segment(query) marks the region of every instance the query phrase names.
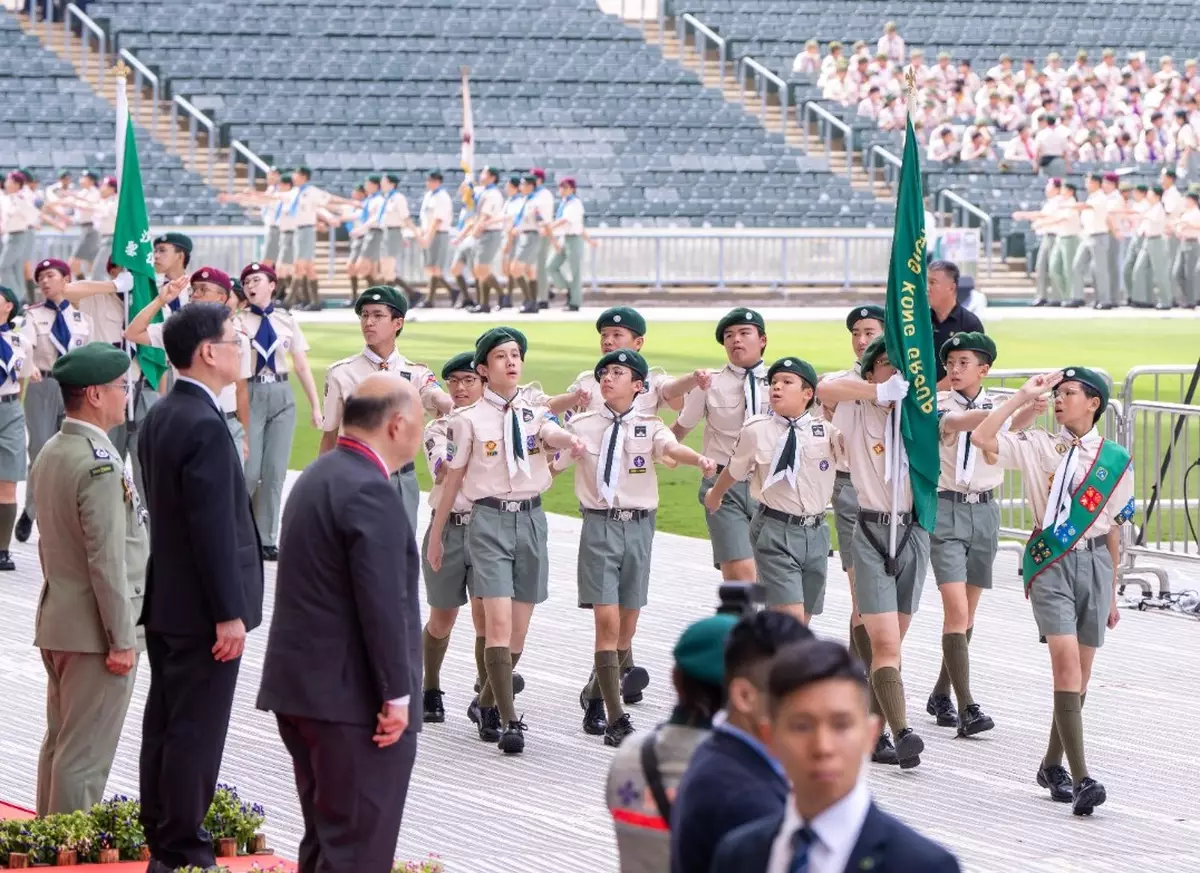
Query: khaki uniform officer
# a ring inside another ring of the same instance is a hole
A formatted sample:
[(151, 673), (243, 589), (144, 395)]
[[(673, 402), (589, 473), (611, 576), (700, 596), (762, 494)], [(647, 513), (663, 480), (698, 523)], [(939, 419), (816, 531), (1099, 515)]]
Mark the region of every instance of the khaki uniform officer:
[[(35, 269), (35, 277), (45, 301), (26, 309), (30, 367), (40, 376), (35, 380), (31, 372), (31, 383), (25, 391), (25, 412), (29, 443), (30, 465), (34, 462), (42, 448), (60, 426), (63, 414), (62, 394), (51, 374), (51, 368), (58, 359), (69, 351), (86, 345), (91, 339), (92, 321), (64, 298), (65, 287), (70, 278), (69, 266), (64, 262), (54, 259), (39, 261)], [(31, 521), (36, 519), (36, 497), (28, 490), (23, 515)]]
[(475, 369), (488, 383), (481, 400), (456, 412), (450, 427), (455, 450), (429, 533), (428, 562), (435, 571), (444, 565), (443, 537), (460, 490), (473, 504), (467, 538), (476, 595), (483, 599), (486, 625), (486, 684), (477, 703), (473, 702), (468, 715), (478, 724), (480, 739), (498, 743), (505, 754), (518, 754), (524, 750), (524, 724), (516, 715), (513, 700), (513, 668), (522, 651), (534, 606), (548, 597), (547, 530), (541, 495), (552, 485), (548, 453), (553, 450), (583, 451), (583, 443), (558, 426), (547, 408), (526, 404), (519, 386), (528, 341), (521, 332), (509, 327), (494, 327), (476, 341)]
[(760, 504), (750, 529), (759, 581), (764, 585), (767, 606), (792, 613), (803, 623), (823, 611), (830, 537), (823, 515), (833, 493), (836, 463), (840, 455), (836, 428), (819, 415), (810, 414), (817, 383), (814, 367), (799, 358), (781, 358), (768, 369), (772, 412), (746, 421), (730, 461), (707, 496), (706, 507), (717, 511), (726, 490), (735, 482), (750, 480), (750, 494)]
[(327, 215), (325, 207), (331, 204), (334, 198), (328, 193), (311, 184), (311, 170), (303, 165), (293, 171), (294, 188), (284, 208), (289, 217), (295, 221), (294, 240), (295, 266), (295, 300), (306, 309), (316, 311), (320, 310), (320, 296), (315, 261), (316, 223)]
[[(584, 442), (587, 450), (576, 460), (575, 489), (583, 517), (577, 568), (580, 606), (593, 609), (595, 624), (594, 682), (583, 693), (584, 732), (595, 733), (599, 723), (595, 698), (602, 698), (607, 717), (603, 732), (605, 745), (618, 746), (634, 729), (622, 706), (623, 693), (633, 685), (623, 682), (621, 654), (631, 650), (638, 617), (647, 600), (655, 516), (659, 498), (655, 463), (666, 460), (703, 467), (706, 474), (715, 473), (715, 463), (680, 444), (660, 418), (639, 408), (636, 401), (648, 378), (648, 364), (638, 352), (619, 348), (602, 356), (592, 372), (604, 404), (600, 410), (585, 412), (572, 418), (566, 429)], [(639, 694), (649, 679), (643, 667), (638, 669)], [(560, 454), (554, 469), (561, 470), (570, 465), (571, 459)]]
[[(1108, 405), (1109, 389), (1104, 379), (1086, 367), (1071, 367), (1032, 378), (993, 412), (972, 434), (972, 445), (995, 456), (1000, 468), (1020, 470), (1031, 509), (1040, 521), (1026, 547), (1022, 563), (1023, 577), (1039, 632), (1049, 647), (1054, 683), (1054, 716), (1047, 750), (1035, 778), (1059, 802), (1072, 802), (1074, 815), (1089, 815), (1107, 799), (1104, 786), (1089, 776), (1085, 758), (1081, 711), (1097, 648), (1103, 645), (1106, 628), (1114, 628), (1121, 618), (1115, 602), (1121, 538), (1118, 526), (1131, 519), (1135, 511), (1134, 484), (1129, 453), (1120, 445), (1101, 437), (1096, 427)], [(1055, 417), (1061, 428), (1055, 435), (1039, 428), (1001, 433), (1004, 423), (1023, 406), (1049, 391), (1055, 391)], [(1069, 776), (1062, 766), (1064, 751), (1070, 767)]]
[[(344, 401), (360, 382), (375, 371), (395, 371), (418, 389), (424, 408), (435, 415), (447, 414), (453, 403), (441, 388), (433, 371), (424, 364), (410, 361), (396, 350), (396, 338), (402, 330), (409, 305), (407, 298), (395, 287), (383, 285), (367, 288), (354, 304), (366, 345), (359, 354), (335, 362), (329, 366), (326, 375), (323, 422), (324, 432), (320, 448), (321, 453), (331, 450), (335, 444), (341, 424)], [(418, 515), (419, 493), (414, 464), (409, 462), (392, 476), (393, 480), (399, 489), (410, 520), (416, 530)]]
[(0, 571), (11, 571), (16, 569), (9, 550), (17, 516), (16, 495), (16, 483), (25, 480), (27, 464), (25, 417), (21, 402), (21, 395), (27, 373), (28, 343), (14, 329), (14, 320), (22, 311), (20, 299), (12, 289), (0, 285)]
[[(560, 201), (553, 220), (547, 226), (547, 232), (561, 236), (558, 245), (558, 250), (548, 264), (548, 275), (551, 281), (567, 292), (566, 311), (578, 311), (582, 303), (582, 282), (584, 246), (588, 239), (585, 228), (585, 209), (577, 193), (577, 186), (574, 178), (561, 179), (559, 186)], [(562, 270), (564, 263), (570, 268), (570, 280), (566, 278)]]
[(1081, 244), (1077, 251), (1072, 268), (1072, 301), (1082, 301), (1085, 276), (1091, 271), (1095, 293), (1094, 307), (1099, 309), (1110, 308), (1115, 301), (1115, 296), (1109, 249), (1113, 241), (1110, 231), (1109, 216), (1112, 201), (1109, 194), (1115, 187), (1117, 177), (1113, 174), (1091, 173), (1087, 178), (1087, 197), (1085, 203), (1080, 206), (1082, 227)]
[(128, 384), (128, 355), (106, 343), (90, 343), (59, 358), (52, 367), (53, 379), (66, 396), (66, 416), (61, 429), (46, 445), (31, 469), (30, 484), (41, 507), (39, 553), (45, 580), (36, 619), (34, 645), (41, 649), (47, 676), (47, 729), (39, 758), (37, 804), (38, 815), (84, 810), (101, 801), (133, 689), (138, 652), (144, 647), (135, 627), (141, 610), (148, 545), (144, 511), (131, 474), (107, 438), (107, 431), (124, 418)]
[[(702, 453), (718, 462), (718, 474), (729, 461), (742, 428), (747, 420), (768, 410), (769, 391), (762, 357), (767, 341), (764, 318), (755, 310), (736, 308), (725, 315), (716, 325), (716, 341), (725, 348), (729, 363), (714, 375), (707, 390), (698, 388), (689, 392), (673, 430), (680, 440), (704, 418)], [(705, 514), (713, 550), (713, 560), (726, 581), (756, 581), (749, 528), (756, 508), (746, 483), (738, 482), (724, 495), (720, 510)], [(712, 476), (702, 479), (699, 495), (701, 504), (715, 480)]]

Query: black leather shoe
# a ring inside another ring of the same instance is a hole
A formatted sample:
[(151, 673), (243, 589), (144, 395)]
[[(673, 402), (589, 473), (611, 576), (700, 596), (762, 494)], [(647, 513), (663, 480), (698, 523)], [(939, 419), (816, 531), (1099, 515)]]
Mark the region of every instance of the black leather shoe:
[(896, 752), (900, 769), (913, 769), (921, 763), (920, 756), (924, 749), (924, 743), (912, 728), (905, 728), (898, 733), (896, 739)]
[(1114, 309), (1114, 305), (1107, 303), (1102, 303), (1098, 302), (1093, 304), (1093, 308), (1102, 311), (1106, 311)]
[(888, 732), (884, 731), (879, 737), (871, 757), (872, 762), (890, 765), (894, 765), (898, 764), (897, 754), (891, 738)]
[(1030, 302), (1030, 307), (1042, 307), (1047, 305), (1047, 300), (1043, 298), (1036, 298)]
[(501, 721), (498, 707), (479, 707), (480, 720), (478, 724), (478, 736), (481, 741), (493, 743), (497, 742), (501, 736)]
[(443, 702), (443, 692), (437, 689), (426, 689), (423, 693), (423, 723), (443, 723), (445, 719), (445, 712)]
[[(549, 310), (549, 301), (538, 301), (538, 310)], [(553, 293), (551, 293), (551, 298), (553, 298)]]
[(602, 699), (587, 700), (582, 723), (583, 729), (586, 734), (595, 736), (604, 735), (608, 727), (606, 719), (604, 703)]
[(502, 295), (499, 304), (498, 309), (502, 310), (512, 308), (511, 297), (507, 295)]
[(262, 546), (261, 555), (263, 561), (272, 562), (278, 562), (278, 548), (275, 546)]
[(1091, 815), (1096, 807), (1105, 803), (1107, 798), (1105, 789), (1103, 785), (1090, 777), (1084, 777), (1074, 791), (1073, 808), (1073, 814), (1077, 816), (1084, 816)]
[(623, 672), (621, 680), (621, 687), (622, 699), (625, 704), (633, 704), (640, 703), (643, 699), (643, 692), (650, 682), (648, 672), (644, 667), (634, 666)]
[(0, 550), (0, 571), (15, 571), (16, 567), (10, 555), (9, 551), (5, 550)]
[(538, 306), (536, 302), (527, 302), (522, 305), (520, 312), (523, 314), (533, 314), (539, 311)]
[(24, 543), (27, 542), (31, 535), (33, 522), (23, 510), (14, 527), (14, 536), (18, 542)]
[(1067, 301), (1060, 304), (1065, 308), (1080, 308), (1085, 306), (1085, 302), (1082, 300), (1073, 300)]
[(993, 729), (995, 725), (993, 719), (982, 712), (981, 707), (977, 704), (971, 704), (965, 708), (960, 717), (957, 733), (959, 737), (967, 737)]
[[(525, 687), (525, 681), (522, 675), (514, 672), (512, 679), (514, 696), (521, 693)], [(474, 692), (477, 696), (481, 691), (480, 686), (476, 683), (474, 686)]]
[(926, 712), (936, 717), (937, 725), (943, 727), (957, 727), (959, 723), (958, 713), (949, 695), (931, 694), (927, 701)]
[[(525, 743), (524, 734), (526, 727), (522, 719), (515, 721), (510, 721), (498, 738), (498, 745), (503, 754), (521, 754), (524, 750)], [(497, 726), (499, 722), (497, 713)]]
[(629, 714), (625, 713), (618, 719), (607, 727), (604, 733), (604, 743), (609, 746), (616, 747), (620, 746), (624, 739), (634, 731)]
[(1036, 780), (1038, 785), (1049, 790), (1053, 801), (1068, 803), (1073, 801), (1074, 791), (1072, 781), (1066, 769), (1060, 765), (1052, 765), (1048, 766), (1043, 763), (1039, 768), (1036, 775)]

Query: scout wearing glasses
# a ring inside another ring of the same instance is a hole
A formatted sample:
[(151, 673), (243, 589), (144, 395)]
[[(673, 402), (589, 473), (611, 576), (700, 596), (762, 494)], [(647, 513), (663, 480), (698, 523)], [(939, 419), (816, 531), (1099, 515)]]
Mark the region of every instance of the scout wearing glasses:
[[(586, 443), (587, 451), (576, 460), (575, 489), (583, 518), (578, 557), (577, 574), (580, 607), (593, 608), (595, 623), (594, 678), (581, 694), (585, 733), (603, 733), (605, 745), (618, 746), (634, 729), (622, 706), (624, 695), (642, 692), (649, 678), (643, 667), (624, 676), (626, 655), (632, 670), (632, 643), (640, 610), (646, 605), (658, 491), (655, 463), (666, 460), (700, 467), (706, 476), (714, 475), (716, 463), (679, 443), (661, 419), (637, 405), (650, 374), (645, 358), (631, 349), (614, 349), (601, 357), (593, 372), (602, 404), (600, 410), (584, 412), (572, 418), (566, 429)], [(564, 470), (572, 460), (561, 454), (554, 468)]]
[[(447, 414), (453, 405), (451, 399), (439, 386), (435, 375), (426, 365), (410, 361), (397, 351), (396, 340), (402, 330), (409, 305), (407, 298), (395, 287), (383, 285), (370, 287), (357, 299), (354, 307), (366, 345), (361, 353), (330, 364), (326, 375), (323, 423), (325, 429), (318, 453), (323, 454), (335, 446), (341, 425), (344, 402), (358, 384), (373, 372), (385, 370), (398, 372), (418, 389), (424, 408), (435, 416)], [(410, 520), (416, 530), (419, 495), (414, 463), (409, 463), (392, 476), (399, 488)]]
[[(1089, 775), (1085, 759), (1081, 711), (1097, 649), (1104, 643), (1105, 629), (1115, 627), (1120, 618), (1115, 599), (1121, 540), (1119, 525), (1131, 519), (1135, 510), (1133, 475), (1128, 451), (1115, 442), (1102, 438), (1096, 426), (1109, 403), (1109, 385), (1098, 373), (1081, 366), (1032, 377), (972, 432), (972, 445), (996, 458), (1000, 468), (1020, 470), (1030, 507), (1040, 521), (1026, 547), (1022, 562), (1023, 577), (1038, 629), (1049, 648), (1054, 678), (1054, 714), (1049, 745), (1035, 778), (1059, 802), (1072, 802), (1074, 815), (1088, 815), (1107, 799), (1104, 786)], [(1003, 424), (1024, 405), (1053, 390), (1055, 419), (1061, 428), (1054, 435), (1040, 428), (1002, 432)], [(1070, 774), (1061, 765), (1065, 751)]]
[(27, 341), (14, 331), (14, 321), (23, 309), (17, 293), (5, 286), (0, 286), (0, 571), (16, 570), (9, 551), (17, 517), (16, 484), (26, 478), (27, 462), (25, 417), (21, 402), (21, 394), (29, 371), (26, 360), (29, 350)]
[(782, 358), (768, 369), (772, 414), (755, 417), (746, 422), (729, 463), (704, 500), (710, 512), (718, 511), (726, 491), (736, 482), (749, 480), (751, 497), (760, 505), (749, 530), (760, 582), (765, 586), (767, 607), (788, 611), (804, 622), (823, 611), (830, 536), (823, 514), (833, 492), (836, 463), (841, 453), (836, 444), (837, 430), (819, 414), (811, 415), (817, 379), (813, 366), (798, 358)]
[(444, 563), (444, 534), (460, 492), (473, 504), (467, 538), (476, 596), (482, 597), (486, 623), (485, 680), (479, 701), (471, 704), (468, 715), (478, 724), (481, 741), (497, 742), (506, 755), (523, 752), (525, 723), (517, 717), (513, 701), (513, 668), (522, 651), (534, 606), (548, 597), (547, 527), (541, 496), (552, 484), (547, 454), (553, 449), (582, 453), (585, 445), (558, 425), (546, 407), (529, 405), (518, 388), (528, 341), (522, 333), (508, 326), (488, 330), (477, 340), (474, 362), (477, 372), (487, 381), (483, 399), (455, 413), (447, 437), (456, 446), (431, 525), (427, 555), (430, 566), (439, 572)]
[(839, 403), (833, 420), (842, 438), (860, 508), (851, 547), (857, 608), (864, 621), (869, 639), (859, 645), (860, 658), (871, 670), (871, 682), (887, 722), (896, 733), (896, 754), (899, 765), (906, 770), (919, 765), (924, 743), (908, 724), (903, 685), (900, 675), (900, 646), (918, 606), (928, 560), (928, 535), (913, 517), (913, 497), (909, 477), (903, 474), (898, 505), (899, 525), (895, 560), (889, 557), (889, 527), (892, 521), (892, 484), (886, 475), (893, 452), (904, 448), (891, 445), (890, 433), (894, 404), (906, 397), (909, 385), (888, 360), (882, 335), (866, 346), (861, 361), (862, 378), (848, 377), (821, 382), (819, 393), (823, 403)]
[[(729, 363), (714, 375), (708, 388), (698, 388), (688, 393), (673, 430), (680, 442), (704, 418), (702, 454), (717, 461), (719, 474), (729, 460), (746, 420), (768, 411), (767, 369), (762, 359), (767, 343), (764, 319), (757, 311), (736, 307), (717, 323), (715, 334), (717, 342), (725, 347)], [(724, 495), (719, 511), (705, 513), (713, 551), (713, 559), (726, 581), (755, 581), (755, 569), (749, 529), (756, 507), (745, 482), (738, 482)], [(701, 504), (714, 483), (715, 476), (702, 479), (699, 495)]]

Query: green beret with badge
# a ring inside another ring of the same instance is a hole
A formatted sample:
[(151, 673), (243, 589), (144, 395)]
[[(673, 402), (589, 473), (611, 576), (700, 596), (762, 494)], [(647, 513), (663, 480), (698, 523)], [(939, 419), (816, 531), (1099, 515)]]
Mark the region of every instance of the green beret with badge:
[(641, 354), (629, 349), (616, 349), (603, 355), (595, 366), (593, 374), (597, 381), (600, 381), (602, 371), (608, 366), (613, 365), (623, 366), (631, 370), (635, 379), (645, 382), (647, 378), (649, 369), (647, 363)]
[(1092, 369), (1084, 367), (1066, 367), (1062, 369), (1063, 381), (1073, 381), (1078, 382), (1091, 388), (1099, 395), (1100, 403), (1098, 414), (1102, 414), (1108, 406), (1110, 395), (1110, 387), (1106, 379)]
[(405, 317), (409, 308), (409, 303), (403, 292), (391, 285), (379, 285), (368, 288), (359, 296), (354, 305), (355, 314), (361, 315), (363, 308), (369, 304), (381, 304), (389, 307), (400, 317)]
[(882, 324), (885, 318), (885, 311), (884, 307), (877, 304), (867, 304), (865, 305), (857, 306), (850, 311), (846, 318), (846, 326), (848, 331), (852, 331), (855, 326), (859, 321), (867, 319), (873, 319), (878, 321)]
[(22, 305), (19, 297), (11, 289), (6, 286), (0, 286), (0, 295), (10, 303), (12, 308), (8, 316), (7, 323), (11, 324), (14, 319), (22, 313)]
[(68, 352), (57, 359), (51, 369), (51, 375), (59, 384), (74, 387), (87, 387), (107, 384), (127, 373), (130, 366), (130, 359), (126, 352), (108, 343), (94, 341)]
[(994, 341), (983, 332), (971, 331), (956, 334), (948, 339), (942, 345), (939, 351), (939, 358), (943, 365), (946, 363), (949, 353), (956, 351), (971, 351), (983, 354), (988, 358), (987, 362), (990, 366), (995, 363), (997, 356), (997, 350)]
[(725, 678), (724, 665), (726, 644), (732, 628), (737, 624), (738, 617), (728, 614), (719, 614), (694, 622), (681, 634), (673, 650), (674, 661), (684, 675), (711, 686), (723, 687)]
[(165, 244), (169, 244), (174, 246), (181, 251), (190, 255), (193, 250), (193, 242), (191, 238), (185, 234), (179, 232), (171, 231), (159, 235), (153, 241), (153, 245)]
[(885, 336), (881, 334), (871, 341), (864, 351), (861, 360), (860, 371), (864, 379), (872, 371), (878, 359), (886, 354)]
[(518, 346), (521, 358), (524, 359), (528, 346), (526, 337), (522, 332), (512, 327), (502, 326), (490, 329), (480, 336), (476, 342), (476, 346), (474, 358), (476, 367), (485, 364), (488, 356), (493, 349), (508, 342), (515, 342)]
[(371, 174), (366, 177), (366, 181), (370, 183), (379, 184), (382, 180), (382, 176), (379, 174)]
[(814, 392), (814, 396), (809, 401), (809, 409), (814, 404), (818, 378), (815, 369), (811, 364), (797, 357), (786, 357), (775, 361), (769, 368), (767, 374), (767, 384), (771, 383), (775, 375), (779, 373), (790, 373), (803, 379)]
[(644, 336), (648, 330), (645, 319), (637, 310), (627, 306), (619, 306), (605, 310), (599, 317), (596, 323), (596, 328), (598, 332), (611, 327), (620, 327), (628, 329), (636, 336)]
[(743, 307), (739, 307), (732, 310), (719, 320), (716, 327), (715, 336), (718, 343), (723, 345), (725, 331), (730, 328), (742, 325), (756, 326), (761, 334), (765, 334), (765, 322), (762, 315), (757, 311)]
[(474, 364), (475, 352), (462, 352), (449, 359), (444, 365), (441, 371), (441, 379), (448, 380), (451, 374), (458, 372), (475, 373)]

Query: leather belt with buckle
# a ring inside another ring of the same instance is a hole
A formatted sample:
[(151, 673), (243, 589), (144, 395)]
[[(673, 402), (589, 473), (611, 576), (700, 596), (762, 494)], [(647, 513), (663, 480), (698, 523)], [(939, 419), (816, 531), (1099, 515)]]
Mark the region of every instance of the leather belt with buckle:
[(258, 384), (269, 384), (279, 382), (288, 382), (288, 373), (275, 373), (274, 371), (266, 370), (249, 378), (250, 382)]
[(610, 509), (596, 509), (586, 508), (582, 511), (586, 514), (603, 516), (612, 521), (622, 522), (639, 521), (644, 519), (650, 516), (652, 510), (642, 509), (622, 509), (618, 508)]
[(988, 503), (993, 499), (994, 495), (992, 490), (976, 492), (969, 492), (963, 493), (950, 490), (942, 490), (938, 492), (938, 497), (946, 499), (956, 503), (971, 504), (984, 504)]
[[(864, 510), (858, 511), (858, 520), (861, 522), (865, 521), (883, 525), (890, 526), (892, 519), (892, 514), (888, 512), (880, 512)], [(912, 512), (904, 512), (898, 514), (898, 521), (900, 525), (909, 525), (912, 521)]]
[(398, 475), (406, 475), (415, 472), (415, 462), (410, 462), (399, 469), (397, 472)]
[(795, 515), (762, 506), (760, 510), (764, 516), (787, 524), (808, 528), (818, 528), (824, 520), (824, 515)]
[[(455, 512), (451, 511), (448, 516), (446, 524), (456, 526), (464, 526), (468, 525), (471, 517), (469, 512), (465, 513)], [(436, 511), (431, 514), (431, 518), (436, 515)]]
[(528, 500), (506, 500), (489, 497), (475, 501), (476, 504), (509, 513), (524, 512), (540, 507), (543, 502), (540, 495)]
[(225, 412), (224, 415), (227, 421), (231, 421), (237, 418), (237, 412)]
[(851, 477), (849, 472), (847, 471), (838, 470), (835, 475), (835, 480), (850, 480)]
[(0, 403), (16, 402), (20, 400), (20, 393), (14, 393), (8, 395), (0, 396)]

